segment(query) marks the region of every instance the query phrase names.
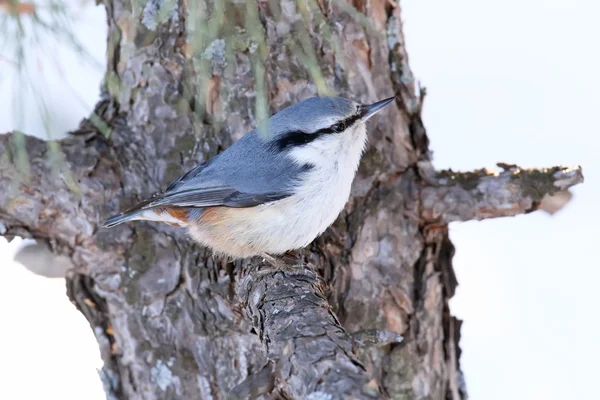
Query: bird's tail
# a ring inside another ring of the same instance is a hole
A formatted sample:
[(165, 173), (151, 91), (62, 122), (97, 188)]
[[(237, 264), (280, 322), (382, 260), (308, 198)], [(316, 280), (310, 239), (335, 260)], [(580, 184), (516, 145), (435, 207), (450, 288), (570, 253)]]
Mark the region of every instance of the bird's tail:
[(143, 210), (136, 210), (138, 211), (127, 212), (111, 217), (104, 222), (102, 226), (105, 228), (110, 228), (125, 222), (132, 220), (138, 219), (139, 215), (138, 214)]
[(154, 202), (154, 197), (153, 197), (139, 203), (134, 206), (119, 214), (111, 217), (104, 222), (102, 226), (105, 228), (110, 228), (125, 222), (133, 220), (137, 220), (142, 219), (143, 215), (140, 215), (147, 209), (145, 209), (153, 200)]

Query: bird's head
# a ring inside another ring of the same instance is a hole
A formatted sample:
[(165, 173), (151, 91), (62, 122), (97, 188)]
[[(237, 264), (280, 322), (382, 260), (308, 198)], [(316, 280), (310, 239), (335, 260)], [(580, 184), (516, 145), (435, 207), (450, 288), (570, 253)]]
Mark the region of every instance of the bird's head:
[(295, 104), (281, 111), (270, 118), (268, 123), (269, 129), (269, 143), (278, 151), (285, 152), (301, 163), (315, 164), (329, 160), (334, 161), (339, 157), (346, 155), (360, 158), (366, 141), (366, 121), (393, 101), (395, 97), (390, 98), (368, 105), (358, 103), (348, 99), (339, 97), (314, 97)]

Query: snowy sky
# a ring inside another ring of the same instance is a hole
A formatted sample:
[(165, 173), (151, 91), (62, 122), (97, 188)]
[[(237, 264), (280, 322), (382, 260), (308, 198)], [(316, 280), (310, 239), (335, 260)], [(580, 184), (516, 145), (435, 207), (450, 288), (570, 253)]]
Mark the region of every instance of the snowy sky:
[[(403, 0), (405, 28), (412, 71), (428, 90), (423, 113), (437, 167), (467, 170), (483, 167), (494, 168), (496, 162), (516, 163), (522, 166), (583, 165), (586, 182), (575, 188), (573, 201), (554, 217), (539, 213), (519, 217), (451, 225), (451, 236), (457, 248), (454, 263), (460, 285), (451, 305), (454, 313), (464, 320), (462, 343), (462, 363), (471, 400), (586, 399), (596, 393), (597, 363), (600, 358), (600, 288), (600, 264), (595, 250), (600, 222), (596, 205), (600, 196), (600, 126), (597, 115), (600, 108), (600, 57), (598, 50), (600, 2), (593, 0), (512, 0), (498, 1), (454, 0)], [(36, 276), (11, 261), (19, 241), (8, 245), (0, 238), (0, 315), (4, 324), (0, 332), (0, 343), (4, 343), (0, 373), (3, 389), (15, 398), (41, 398), (80, 399), (83, 392), (92, 400), (103, 398), (95, 369), (101, 365), (92, 332), (64, 295), (64, 281)], [(76, 54), (50, 46), (35, 50), (36, 58), (30, 70), (44, 86), (53, 133), (75, 128), (82, 117), (88, 114), (96, 99), (102, 71), (81, 62)], [(0, 133), (17, 127), (29, 133), (47, 136), (40, 118), (15, 119), (9, 64), (0, 57)], [(101, 7), (85, 7), (78, 9), (74, 29), (95, 59), (102, 63), (105, 49), (105, 15)], [(52, 66), (50, 58), (58, 53), (68, 86)], [(26, 115), (35, 115), (35, 97), (25, 98)]]

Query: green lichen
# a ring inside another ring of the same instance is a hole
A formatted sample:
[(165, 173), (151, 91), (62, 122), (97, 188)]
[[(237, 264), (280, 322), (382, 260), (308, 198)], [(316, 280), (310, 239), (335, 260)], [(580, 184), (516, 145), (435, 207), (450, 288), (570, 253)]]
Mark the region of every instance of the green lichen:
[(177, 137), (175, 141), (175, 146), (177, 150), (182, 152), (187, 151), (193, 149), (196, 143), (196, 139), (195, 135), (189, 134)]
[(139, 278), (135, 278), (130, 280), (124, 290), (125, 294), (125, 298), (128, 304), (130, 305), (134, 305), (137, 303), (138, 295), (138, 289), (137, 287)]
[(118, 98), (121, 92), (122, 84), (121, 86), (121, 81), (117, 74), (109, 70), (105, 76), (104, 86), (105, 86), (109, 94), (113, 98)]
[(143, 25), (136, 25), (136, 31), (134, 41), (136, 47), (139, 48), (148, 46), (154, 43), (154, 42), (158, 36), (159, 32), (156, 30), (149, 29)]
[(471, 191), (477, 188), (480, 182), (480, 179), (487, 176), (494, 175), (493, 173), (484, 168), (476, 170), (469, 172), (456, 172), (450, 169), (440, 171), (436, 174), (438, 179), (445, 179), (447, 180), (446, 184), (452, 185), (453, 184), (460, 186), (466, 190)]
[[(181, 166), (179, 162), (170, 162), (167, 166), (165, 172), (165, 182), (172, 182), (176, 179), (182, 174), (182, 170)], [(167, 155), (167, 160), (171, 160), (168, 157)]]
[(137, 239), (131, 251), (133, 255), (128, 264), (129, 268), (134, 270), (138, 276), (146, 272), (149, 268), (149, 267), (155, 263), (156, 255), (156, 250), (154, 241), (150, 232), (146, 230), (139, 230), (137, 234)]
[(183, 348), (179, 352), (175, 362), (178, 370), (184, 371), (187, 373), (198, 371), (198, 367), (197, 363), (193, 354), (190, 350)]
[(9, 161), (6, 165), (11, 164), (16, 167), (17, 177), (25, 181), (28, 181), (30, 176), (30, 167), (26, 145), (26, 138), (25, 134), (19, 131), (13, 131), (7, 146), (7, 154), (9, 158)]
[(364, 155), (361, 160), (359, 167), (358, 173), (362, 176), (372, 176), (381, 170), (384, 160), (382, 153), (371, 147)]
[(554, 176), (556, 172), (566, 170), (562, 167), (552, 167), (554, 168), (540, 169), (531, 169), (529, 170), (517, 169), (510, 177), (512, 181), (518, 184), (522, 192), (523, 193), (534, 201), (541, 201), (544, 196), (556, 193), (559, 189), (554, 185), (555, 181)]
[(47, 156), (51, 171), (54, 176), (59, 178), (67, 185), (71, 192), (81, 198), (81, 190), (80, 185), (76, 182), (69, 165), (63, 152), (59, 142), (55, 141), (46, 141), (47, 149)]
[(250, 43), (250, 38), (244, 28), (234, 27), (235, 30), (233, 34), (229, 39), (229, 44), (234, 52), (244, 52), (248, 50), (250, 46), (251, 42)]
[(174, 98), (173, 100), (169, 99), (165, 99), (165, 103), (172, 105), (174, 110), (177, 115), (187, 115), (191, 112), (190, 99), (192, 97), (190, 91), (186, 89), (184, 91), (183, 97)]
[(399, 347), (394, 347), (390, 354), (390, 358), (389, 369), (383, 381), (384, 386), (387, 388), (391, 399), (398, 400), (413, 399), (417, 397), (413, 390), (412, 383), (416, 374), (416, 366), (415, 366), (409, 350), (409, 346), (401, 346)]

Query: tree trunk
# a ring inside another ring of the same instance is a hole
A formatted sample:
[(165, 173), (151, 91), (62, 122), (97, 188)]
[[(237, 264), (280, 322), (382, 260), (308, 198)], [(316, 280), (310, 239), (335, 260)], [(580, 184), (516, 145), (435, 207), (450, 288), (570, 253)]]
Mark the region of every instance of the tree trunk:
[[(399, 3), (391, 0), (355, 1), (351, 4), (325, 0), (215, 3), (206, 9), (189, 0), (104, 0), (109, 28), (106, 79), (94, 115), (58, 144), (62, 152), (57, 163), (51, 144), (17, 133), (0, 135), (0, 182), (9, 189), (0, 192), (0, 235), (32, 237), (49, 243), (54, 252), (70, 257), (73, 267), (67, 279), (67, 294), (89, 321), (102, 351), (104, 385), (110, 399), (182, 399), (270, 398), (305, 399), (462, 399), (467, 397), (459, 362), (460, 322), (450, 315), (448, 304), (457, 284), (452, 267), (453, 246), (448, 237), (448, 222), (524, 214), (543, 206), (547, 198), (583, 180), (580, 169), (524, 170), (504, 164), (501, 174), (481, 170), (469, 173), (435, 172), (431, 163), (428, 141), (420, 116), (424, 93), (416, 93), (402, 34)], [(101, 220), (154, 193), (199, 162), (212, 157), (260, 122), (260, 104), (268, 104), (270, 114), (329, 87), (346, 97), (367, 103), (397, 94), (396, 106), (382, 112), (370, 126), (369, 143), (345, 210), (332, 227), (309, 248), (295, 254), (295, 265), (280, 271), (261, 265), (261, 259), (227, 262), (213, 258), (209, 251), (194, 244), (181, 229), (155, 223), (131, 223), (109, 230), (100, 228)], [(210, 22), (198, 23), (198, 16), (211, 14)], [(23, 163), (23, 143), (29, 162)]]

